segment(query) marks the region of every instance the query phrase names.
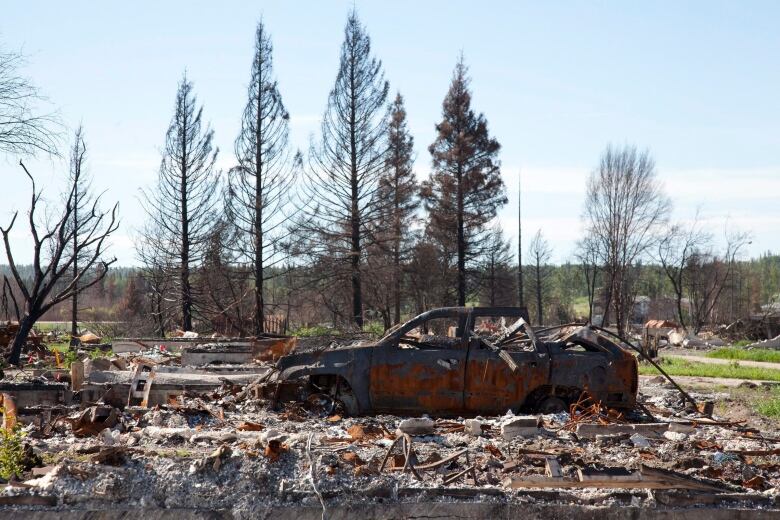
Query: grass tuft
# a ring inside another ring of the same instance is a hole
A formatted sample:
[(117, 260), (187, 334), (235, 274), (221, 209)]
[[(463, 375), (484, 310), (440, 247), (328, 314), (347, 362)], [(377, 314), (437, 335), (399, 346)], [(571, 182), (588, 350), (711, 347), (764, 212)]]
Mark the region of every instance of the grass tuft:
[[(742, 366), (736, 361), (727, 365), (721, 365), (695, 362), (674, 358), (666, 358), (660, 360), (660, 365), (671, 376), (689, 376), (723, 378), (780, 381), (780, 369), (772, 369)], [(640, 374), (647, 375), (655, 375), (660, 373), (653, 366), (645, 363), (640, 363)]]
[(306, 337), (327, 336), (338, 335), (342, 333), (337, 329), (324, 326), (312, 326), (310, 327), (302, 327), (298, 329), (291, 332), (292, 335), (300, 337)]
[(763, 398), (756, 403), (755, 407), (758, 412), (766, 417), (775, 418), (780, 418), (780, 393), (774, 391), (770, 397)]
[(708, 353), (707, 352), (706, 357), (721, 359), (742, 360), (746, 360), (766, 362), (780, 363), (780, 351), (772, 349), (755, 349), (747, 350), (735, 347), (724, 347)]

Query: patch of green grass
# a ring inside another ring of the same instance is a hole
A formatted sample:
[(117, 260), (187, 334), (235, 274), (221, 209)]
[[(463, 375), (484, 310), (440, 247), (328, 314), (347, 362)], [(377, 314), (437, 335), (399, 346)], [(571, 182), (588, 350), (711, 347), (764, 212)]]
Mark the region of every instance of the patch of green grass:
[(734, 347), (744, 347), (752, 344), (756, 341), (744, 339), (746, 340), (739, 340), (732, 343), (733, 348)]
[(371, 334), (374, 336), (379, 337), (383, 336), (384, 332), (384, 326), (382, 322), (377, 321), (367, 323), (363, 327), (363, 331)]
[(746, 350), (741, 348), (731, 347), (724, 347), (708, 353), (707, 352), (706, 357), (722, 359), (743, 360), (748, 360), (766, 362), (780, 363), (780, 351), (772, 349), (756, 349)]
[(66, 340), (61, 342), (55, 342), (47, 344), (50, 351), (58, 351), (62, 353), (66, 352), (70, 350), (70, 344)]
[(69, 343), (65, 342), (60, 342), (58, 343), (53, 343), (48, 345), (48, 349), (53, 352), (58, 352), (60, 357), (61, 366), (64, 368), (70, 368), (71, 363), (78, 360), (76, 351), (70, 347)]
[[(661, 367), (671, 376), (690, 376), (724, 378), (780, 381), (780, 369), (770, 369), (755, 367), (740, 366), (737, 361), (727, 365), (693, 362), (676, 358), (661, 359)], [(653, 366), (645, 363), (640, 363), (640, 374), (647, 375), (655, 375), (660, 373)]]
[(113, 353), (112, 349), (104, 351), (97, 348), (89, 353), (89, 357), (94, 360), (94, 359), (105, 358), (109, 358), (113, 357)]
[(312, 326), (310, 327), (302, 327), (294, 331), (292, 331), (292, 335), (302, 337), (328, 336), (333, 335), (338, 335), (342, 333), (337, 329), (324, 326)]
[(67, 457), (67, 452), (63, 451), (57, 452), (42, 452), (41, 457), (43, 464), (48, 465), (55, 465), (60, 462)]
[(35, 324), (35, 329), (40, 332), (45, 333), (53, 331), (60, 331), (64, 332), (70, 330), (70, 322), (60, 321), (37, 321)]
[(577, 297), (573, 300), (572, 304), (575, 316), (582, 317), (580, 316), (588, 317), (588, 300), (587, 296), (580, 296), (582, 297)]
[(780, 391), (774, 390), (771, 395), (758, 400), (755, 404), (755, 409), (762, 415), (772, 418), (780, 418)]

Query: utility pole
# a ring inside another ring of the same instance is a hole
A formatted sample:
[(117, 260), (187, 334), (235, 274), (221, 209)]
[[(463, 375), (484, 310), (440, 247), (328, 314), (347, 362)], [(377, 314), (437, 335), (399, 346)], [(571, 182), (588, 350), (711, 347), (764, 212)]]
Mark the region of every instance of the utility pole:
[(522, 231), (521, 208), (521, 173), (519, 170), (518, 175), (518, 307), (525, 307), (524, 300), (523, 274), (522, 271)]

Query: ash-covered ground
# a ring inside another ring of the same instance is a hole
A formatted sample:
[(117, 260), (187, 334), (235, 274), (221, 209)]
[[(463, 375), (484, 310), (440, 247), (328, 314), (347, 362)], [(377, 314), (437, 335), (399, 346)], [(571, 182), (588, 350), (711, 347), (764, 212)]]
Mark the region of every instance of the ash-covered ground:
[[(249, 397), (240, 386), (226, 385), (208, 395), (184, 397), (177, 403), (144, 410), (130, 408), (117, 413), (115, 424), (103, 429), (90, 428), (87, 413), (74, 408), (71, 415), (41, 428), (31, 424), (24, 428), (32, 456), (41, 458), (35, 475), (30, 471), (0, 491), (6, 510), (57, 511), (150, 508), (229, 512), (232, 517), (253, 518), (271, 506), (333, 508), (346, 504), (390, 503), (399, 501), (544, 502), (662, 508), (671, 505), (719, 504), (773, 510), (780, 490), (779, 432), (755, 429), (748, 423), (704, 419), (661, 377), (641, 381), (640, 396), (648, 411), (621, 416), (585, 412), (573, 419), (569, 413), (531, 417), (514, 416), (410, 420), (397, 416), (345, 417), (315, 402), (282, 404), (272, 411), (267, 401)], [(575, 481), (581, 472), (641, 470), (642, 466), (670, 471), (674, 478), (689, 479), (675, 489), (585, 487), (569, 489), (521, 484), (533, 478), (549, 478), (558, 469), (560, 481)], [(698, 401), (719, 401), (729, 396), (712, 392), (691, 394)]]

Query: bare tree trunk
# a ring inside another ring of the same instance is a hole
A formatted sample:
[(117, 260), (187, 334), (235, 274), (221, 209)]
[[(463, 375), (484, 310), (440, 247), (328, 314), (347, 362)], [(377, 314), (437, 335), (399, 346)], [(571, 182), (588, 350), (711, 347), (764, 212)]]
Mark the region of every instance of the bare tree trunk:
[(394, 249), (394, 256), (393, 260), (394, 264), (394, 278), (393, 283), (394, 297), (393, 305), (394, 303), (394, 318), (393, 322), (396, 324), (400, 323), (401, 317), (401, 274), (400, 251), (400, 225), (397, 225)]
[[(71, 344), (75, 344), (75, 338), (78, 334), (78, 293), (74, 292), (72, 299), (71, 318)], [(78, 258), (74, 256), (73, 265), (73, 270), (72, 270), (74, 281), (78, 276)], [(74, 232), (73, 243), (74, 252), (77, 250), (77, 244), (78, 238)], [(78, 222), (76, 214), (78, 204), (74, 201), (74, 222)], [(75, 192), (74, 197), (75, 199)]]
[(351, 272), (353, 308), (352, 311), (354, 321), (357, 326), (363, 328), (362, 297), (362, 291), (360, 267), (361, 254), (360, 241), (360, 218), (358, 206), (358, 183), (356, 170), (353, 165), (352, 188), (352, 207), (351, 230)]
[(542, 296), (542, 275), (541, 270), (540, 259), (537, 255), (535, 266), (536, 270), (536, 289), (537, 309), (537, 313), (538, 325), (543, 325), (544, 323), (543, 317)]
[(496, 266), (493, 257), (491, 257), (490, 266), (490, 306), (496, 306)]
[(9, 365), (19, 365), (22, 350), (33, 327), (38, 318), (26, 312), (19, 323), (20, 327), (11, 345), (11, 355), (9, 359)]
[(462, 169), (462, 165), (458, 165), (456, 181), (457, 185), (457, 272), (458, 306), (465, 306), (466, 302), (466, 283), (465, 260), (466, 250), (464, 227), (464, 195)]
[[(187, 167), (186, 160), (187, 156), (186, 141), (182, 139), (181, 183), (180, 188), (182, 220), (181, 268), (181, 294), (182, 330), (187, 331), (192, 330), (192, 319), (191, 312), (192, 302), (190, 282), (189, 237), (189, 222), (187, 200)], [(186, 128), (186, 117), (185, 115), (184, 127)]]
[(609, 273), (608, 278), (608, 285), (605, 286), (603, 293), (603, 311), (601, 327), (608, 327), (610, 323), (610, 309), (612, 305), (613, 286), (613, 275)]
[[(109, 215), (99, 209), (100, 196), (92, 199), (83, 219), (74, 226), (71, 199), (78, 188), (78, 181), (72, 179), (62, 212), (50, 220), (47, 228), (41, 234), (36, 223), (35, 211), (42, 195), (36, 188), (34, 179), (20, 160), (20, 165), (32, 183), (32, 196), (28, 213), (30, 232), (33, 242), (33, 280), (27, 281), (20, 274), (10, 245), (9, 236), (19, 213), (14, 214), (7, 228), (0, 228), (9, 268), (24, 299), (24, 315), (20, 322), (20, 328), (13, 341), (9, 362), (15, 365), (19, 363), (22, 349), (35, 322), (54, 306), (73, 298), (74, 293), (85, 290), (101, 281), (115, 259), (107, 262), (102, 260), (106, 239), (117, 229), (116, 204)], [(84, 261), (72, 280), (65, 280), (75, 260), (79, 255), (83, 255)], [(77, 237), (73, 251), (69, 251), (73, 236)], [(92, 280), (84, 282), (91, 275)], [(98, 265), (103, 269), (96, 269)]]
[(518, 174), (518, 307), (525, 307), (524, 294), (523, 277), (522, 254), (522, 229), (521, 206), (521, 196), (522, 194), (520, 180), (520, 174)]
[(255, 289), (255, 319), (254, 334), (258, 336), (264, 333), (264, 321), (265, 317), (263, 288), (264, 284), (263, 253), (263, 225), (262, 202), (263, 198), (262, 187), (262, 158), (260, 155), (260, 148), (258, 145), (257, 150), (256, 167), (258, 173), (256, 177), (255, 210), (255, 242), (254, 246), (255, 250), (254, 275)]

